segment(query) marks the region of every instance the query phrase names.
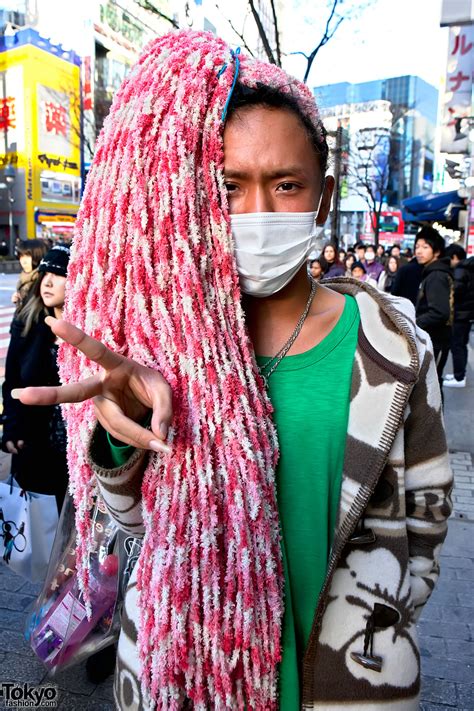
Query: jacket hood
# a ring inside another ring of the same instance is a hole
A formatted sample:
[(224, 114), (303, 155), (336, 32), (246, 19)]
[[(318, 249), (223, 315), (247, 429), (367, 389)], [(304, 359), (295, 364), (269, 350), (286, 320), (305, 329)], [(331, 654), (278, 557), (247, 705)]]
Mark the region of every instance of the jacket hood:
[(449, 258), (441, 258), (436, 260), (424, 268), (423, 273), (423, 277), (435, 271), (440, 271), (452, 275), (452, 270), (450, 264)]

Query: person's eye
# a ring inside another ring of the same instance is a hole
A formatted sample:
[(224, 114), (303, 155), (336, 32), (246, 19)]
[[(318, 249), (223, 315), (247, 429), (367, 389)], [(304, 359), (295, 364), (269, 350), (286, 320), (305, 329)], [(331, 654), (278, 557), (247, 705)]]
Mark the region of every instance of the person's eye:
[(290, 191), (299, 187), (296, 183), (291, 182), (287, 181), (287, 182), (282, 183), (278, 186), (277, 190), (283, 191), (285, 192)]
[(235, 193), (238, 189), (238, 185), (234, 183), (230, 182), (225, 182), (225, 187), (228, 194), (230, 194)]

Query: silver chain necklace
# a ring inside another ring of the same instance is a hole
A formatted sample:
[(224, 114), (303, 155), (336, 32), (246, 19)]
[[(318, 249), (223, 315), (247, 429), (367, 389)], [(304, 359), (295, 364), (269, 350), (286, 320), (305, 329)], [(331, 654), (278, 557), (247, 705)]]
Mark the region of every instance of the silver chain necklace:
[(311, 290), (304, 310), (293, 332), (278, 353), (263, 365), (258, 367), (259, 372), (264, 382), (265, 387), (267, 387), (269, 379), (296, 340), (302, 328), (308, 314), (317, 289), (317, 282), (312, 280)]

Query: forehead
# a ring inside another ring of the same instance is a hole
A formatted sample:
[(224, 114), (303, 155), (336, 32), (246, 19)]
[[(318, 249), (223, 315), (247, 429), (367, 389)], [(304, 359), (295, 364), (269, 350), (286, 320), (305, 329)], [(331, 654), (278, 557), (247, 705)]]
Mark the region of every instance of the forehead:
[(307, 172), (320, 174), (319, 160), (306, 128), (299, 117), (289, 108), (275, 108), (257, 105), (245, 107), (232, 114), (224, 129), (224, 161), (225, 171), (247, 169), (250, 163), (255, 167), (270, 170), (279, 169), (282, 165), (298, 167)]

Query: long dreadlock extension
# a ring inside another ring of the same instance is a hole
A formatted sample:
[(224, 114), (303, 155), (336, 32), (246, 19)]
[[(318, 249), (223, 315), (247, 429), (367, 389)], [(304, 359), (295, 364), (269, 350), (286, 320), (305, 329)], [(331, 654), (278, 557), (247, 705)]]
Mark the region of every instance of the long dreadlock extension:
[[(151, 42), (117, 94), (100, 136), (77, 221), (69, 277), (64, 317), (121, 354), (162, 373), (172, 387), (175, 413), (169, 436), (172, 455), (151, 454), (143, 482), (143, 512), (146, 531), (138, 567), (140, 620), (138, 644), (142, 670), (142, 686), (152, 708), (169, 711), (180, 708), (185, 696), (191, 698), (197, 711), (208, 709), (270, 711), (277, 708), (277, 665), (281, 657), (280, 642), (283, 580), (274, 476), (279, 451), (269, 403), (258, 373), (241, 306), (223, 175), (222, 113), (235, 77), (236, 58), (224, 42), (207, 33), (177, 32)], [(88, 512), (96, 486), (85, 456), (94, 420), (92, 403), (65, 407), (69, 438), (68, 455), (72, 489), (77, 511), (79, 574), (87, 598), (91, 524)], [(241, 55), (239, 81), (249, 87), (261, 82), (295, 94), (303, 111), (316, 127), (321, 126), (310, 90), (277, 68)], [(65, 343), (59, 352), (62, 382), (72, 382), (97, 372), (97, 367)]]

